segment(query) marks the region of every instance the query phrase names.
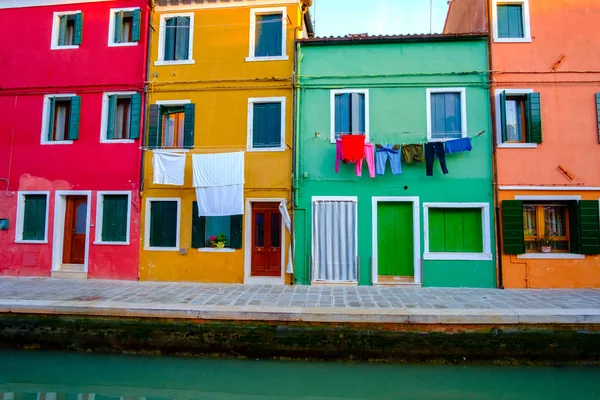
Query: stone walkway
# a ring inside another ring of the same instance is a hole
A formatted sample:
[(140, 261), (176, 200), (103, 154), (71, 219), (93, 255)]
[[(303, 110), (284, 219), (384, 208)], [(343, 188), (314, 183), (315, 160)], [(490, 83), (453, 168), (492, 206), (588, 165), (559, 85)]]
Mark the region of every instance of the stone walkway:
[[(0, 312), (23, 312), (54, 313), (74, 311), (80, 314), (126, 315), (171, 316), (189, 317), (204, 312), (220, 313), (235, 319), (249, 319), (248, 312), (256, 318), (257, 313), (267, 313), (273, 319), (289, 319), (291, 314), (308, 313), (331, 316), (331, 320), (340, 320), (345, 315), (410, 316), (421, 315), (453, 317), (496, 316), (515, 317), (521, 315), (540, 315), (556, 317), (556, 321), (568, 322), (574, 318), (581, 322), (600, 321), (600, 290), (518, 290), (439, 288), (282, 286), (260, 285), (240, 285), (92, 280), (68, 280), (64, 279), (0, 277)], [(524, 322), (518, 318), (508, 318), (512, 321)], [(270, 319), (265, 315), (257, 319)]]

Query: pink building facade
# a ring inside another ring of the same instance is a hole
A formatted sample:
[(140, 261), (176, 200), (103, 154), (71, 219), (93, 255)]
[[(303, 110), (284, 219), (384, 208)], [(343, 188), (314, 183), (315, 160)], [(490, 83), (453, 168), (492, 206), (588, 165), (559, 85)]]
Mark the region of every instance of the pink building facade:
[(0, 40), (0, 153), (0, 276), (46, 276), (109, 279), (137, 279), (139, 260), (140, 172), (141, 149), (140, 138), (144, 122), (144, 93), (147, 55), (148, 3), (141, 0), (95, 1), (45, 0), (15, 1), (0, 1), (0, 17), (7, 32), (19, 32), (9, 40)]

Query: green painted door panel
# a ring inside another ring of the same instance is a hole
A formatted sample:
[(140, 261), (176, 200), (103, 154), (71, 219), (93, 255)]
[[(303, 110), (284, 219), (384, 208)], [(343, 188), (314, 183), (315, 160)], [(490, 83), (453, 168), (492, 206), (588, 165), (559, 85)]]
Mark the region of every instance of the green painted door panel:
[(412, 203), (398, 203), (380, 202), (377, 207), (378, 263), (378, 274), (389, 276), (414, 276), (414, 269), (413, 208)]

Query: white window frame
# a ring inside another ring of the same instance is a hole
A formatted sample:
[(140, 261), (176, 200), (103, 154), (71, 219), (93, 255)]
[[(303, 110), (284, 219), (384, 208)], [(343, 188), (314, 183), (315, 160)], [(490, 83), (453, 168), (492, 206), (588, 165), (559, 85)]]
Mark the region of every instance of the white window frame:
[(338, 89), (330, 91), (330, 143), (334, 144), (336, 143), (335, 134), (335, 96), (339, 94), (355, 93), (359, 94), (363, 94), (365, 98), (365, 142), (369, 143), (370, 139), (370, 108), (369, 89)]
[[(98, 191), (97, 194), (96, 217), (95, 238), (94, 245), (130, 245), (131, 208), (131, 200), (132, 196), (131, 191)], [(126, 228), (126, 240), (123, 242), (116, 242), (102, 241), (102, 232), (103, 210), (104, 196), (108, 195), (128, 195), (127, 203), (128, 201)]]
[[(133, 12), (137, 10), (142, 10), (138, 7), (131, 7), (127, 8), (110, 8), (109, 22), (108, 43), (108, 47), (118, 47), (137, 46), (139, 42), (137, 41), (133, 42), (117, 43), (114, 41), (115, 37), (114, 33), (115, 29), (115, 14), (122, 11), (125, 12)], [(141, 27), (140, 25), (140, 31)], [(140, 32), (141, 37), (141, 31)]]
[(450, 87), (446, 88), (430, 88), (426, 89), (426, 101), (427, 123), (427, 142), (445, 142), (451, 140), (455, 140), (455, 138), (432, 138), (432, 119), (431, 94), (448, 93), (456, 93), (460, 94), (461, 100), (461, 137), (465, 139), (468, 135), (467, 120), (467, 104), (466, 87)]
[[(155, 101), (155, 104), (161, 106), (181, 106), (187, 104), (191, 104), (190, 98), (185, 100), (159, 100)], [(186, 153), (190, 151), (190, 149), (182, 148), (165, 148), (167, 149), (159, 148), (155, 149), (163, 152)], [(159, 123), (162, 130), (162, 120), (159, 120)], [(164, 131), (160, 133), (164, 135)]]
[[(454, 260), (459, 261), (464, 260), (485, 261), (489, 261), (493, 260), (491, 241), (490, 203), (479, 203), (476, 202), (472, 203), (423, 203), (424, 215), (424, 249), (423, 260)], [(479, 253), (442, 252), (430, 252), (429, 223), (429, 208), (449, 208), (480, 209), (482, 214), (482, 228), (483, 252)]]
[(40, 144), (47, 145), (73, 144), (73, 140), (50, 141), (46, 138), (48, 137), (49, 123), (50, 108), (51, 104), (50, 100), (51, 98), (60, 99), (69, 99), (76, 96), (76, 94), (73, 93), (69, 94), (55, 94), (45, 95), (43, 101), (42, 124)]
[[(170, 198), (150, 197), (146, 199), (145, 209), (144, 228), (144, 250), (149, 251), (180, 251), (180, 236), (181, 214), (181, 198)], [(156, 247), (150, 246), (150, 232), (151, 210), (151, 202), (156, 201), (173, 201), (177, 202), (176, 247)]]
[[(164, 14), (160, 15), (159, 37), (158, 44), (158, 60), (153, 63), (157, 66), (174, 65), (196, 64), (193, 55), (194, 29), (194, 12), (191, 13), (180, 13)], [(166, 33), (166, 20), (174, 17), (190, 17), (189, 49), (188, 54), (189, 60), (165, 60), (164, 56)]]
[[(15, 232), (15, 243), (30, 244), (48, 244), (48, 239), (49, 212), (50, 206), (49, 200), (50, 198), (50, 191), (19, 191), (17, 201), (16, 227)], [(44, 240), (24, 240), (23, 237), (24, 220), (25, 202), (25, 195), (46, 195), (46, 210), (45, 217)]]
[[(530, 43), (532, 40), (531, 34), (530, 17), (529, 0), (492, 0), (492, 13), (493, 35), (494, 42), (501, 43)], [(497, 9), (498, 5), (512, 5), (522, 5), (523, 25), (524, 38), (498, 38), (498, 14)]]
[[(249, 56), (245, 58), (247, 62), (262, 61), (273, 61), (288, 60), (289, 58), (287, 54), (287, 7), (274, 7), (270, 8), (258, 8), (250, 10)], [(255, 57), (256, 44), (256, 15), (269, 15), (271, 14), (282, 14), (282, 47), (281, 56)]]
[(497, 148), (507, 148), (534, 149), (538, 147), (538, 143), (503, 143), (502, 131), (501, 102), (501, 94), (504, 93), (508, 96), (511, 95), (526, 95), (534, 92), (534, 89), (495, 89), (494, 97), (495, 97), (496, 130), (497, 138)]
[(61, 16), (78, 14), (83, 12), (80, 10), (75, 11), (71, 11), (53, 12), (53, 20), (51, 42), (51, 50), (59, 50), (78, 49), (81, 45), (67, 45), (59, 46), (58, 42), (60, 27), (60, 18)]
[[(280, 152), (286, 150), (286, 144), (285, 140), (286, 136), (286, 129), (285, 131), (286, 123), (286, 97), (265, 97), (261, 98), (248, 98), (248, 115), (247, 122), (248, 120), (247, 135), (247, 152)], [(281, 143), (279, 147), (263, 148), (253, 148), (253, 128), (254, 104), (260, 104), (263, 103), (281, 103)]]
[(112, 144), (121, 143), (133, 143), (136, 141), (133, 139), (107, 139), (108, 124), (109, 108), (108, 110), (109, 96), (131, 97), (138, 92), (132, 91), (128, 91), (126, 92), (104, 92), (102, 99), (101, 129), (100, 136), (100, 143)]

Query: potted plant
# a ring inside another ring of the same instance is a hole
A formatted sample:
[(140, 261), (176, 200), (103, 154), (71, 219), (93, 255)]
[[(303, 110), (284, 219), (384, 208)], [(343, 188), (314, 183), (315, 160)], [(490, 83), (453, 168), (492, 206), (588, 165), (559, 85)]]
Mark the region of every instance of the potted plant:
[(543, 253), (550, 253), (552, 249), (552, 245), (555, 239), (555, 236), (551, 231), (547, 230), (543, 236), (537, 239), (537, 241)]
[(227, 240), (226, 236), (222, 233), (219, 234), (215, 236), (210, 236), (208, 240), (208, 245), (213, 248), (221, 249), (225, 247)]

